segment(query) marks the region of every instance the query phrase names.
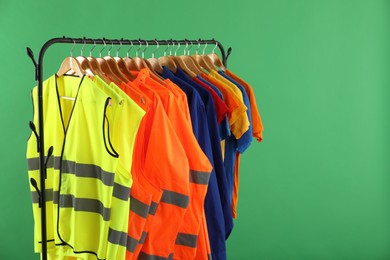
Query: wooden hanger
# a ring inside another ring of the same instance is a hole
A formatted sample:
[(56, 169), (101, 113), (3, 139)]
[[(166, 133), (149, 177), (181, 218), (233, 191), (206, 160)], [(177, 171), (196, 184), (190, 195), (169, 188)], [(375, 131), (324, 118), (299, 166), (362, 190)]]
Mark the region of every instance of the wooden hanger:
[[(170, 46), (169, 41), (165, 41), (167, 42), (167, 47), (164, 51), (164, 55), (163, 56), (158, 58), (158, 62), (161, 67), (165, 66), (166, 67), (171, 71), (174, 73), (176, 73), (177, 69), (177, 65), (176, 64), (171, 57), (171, 56), (167, 56), (167, 51), (169, 47)], [(173, 45), (174, 47), (174, 44), (172, 40), (171, 40)], [(171, 53), (169, 54), (171, 55)]]
[(110, 84), (111, 82), (111, 80), (107, 78), (102, 70), (101, 71), (100, 65), (96, 58), (92, 57), (87, 57), (88, 60), (91, 66), (91, 68), (93, 68), (96, 73), (95, 75), (98, 75), (105, 83)]
[(154, 57), (155, 52), (159, 49), (159, 45), (157, 40), (155, 40), (157, 46), (156, 48), (152, 53), (152, 57), (146, 60), (145, 61), (150, 70), (157, 73), (161, 75), (163, 73), (163, 69), (161, 65), (160, 64), (158, 59)]
[(205, 70), (209, 72), (210, 72), (214, 69), (213, 67), (215, 66), (211, 65), (205, 61), (201, 55), (197, 54), (193, 54), (191, 57)]
[(102, 50), (101, 50), (99, 54), (99, 58), (96, 59), (100, 66), (101, 70), (105, 76), (106, 76), (113, 82), (117, 85), (119, 85), (122, 81), (111, 69), (107, 61), (103, 58), (101, 56), (102, 51), (105, 49), (106, 45), (105, 41), (103, 38), (104, 46)]
[(105, 59), (113, 74), (115, 74), (116, 77), (123, 82), (127, 82), (128, 80), (127, 78), (122, 72), (118, 66), (118, 64), (116, 60), (113, 57), (109, 56), (105, 56), (104, 59)]
[(120, 71), (127, 80), (123, 82), (126, 82), (130, 80), (130, 81), (135, 79), (135, 77), (128, 69), (123, 58), (119, 57), (119, 51), (122, 47), (122, 45), (123, 37), (122, 40), (119, 40), (120, 46), (117, 50), (116, 54), (116, 58), (115, 56), (114, 59), (117, 64), (117, 66)]
[(133, 42), (131, 41), (130, 40), (131, 46), (128, 50), (125, 58), (123, 59), (125, 63), (126, 68), (130, 71), (139, 71), (140, 69), (133, 59), (129, 56), (129, 52), (133, 47)]
[[(166, 82), (165, 82), (163, 77), (155, 71), (154, 71), (151, 63), (146, 59), (145, 58), (145, 63), (146, 63), (150, 72), (150, 74), (149, 74), (151, 78), (163, 85), (166, 85)], [(161, 75), (162, 73), (163, 68), (161, 66)]]
[[(163, 72), (163, 68), (162, 67), (154, 56), (155, 52), (158, 50), (159, 46), (158, 42), (159, 41), (155, 40), (157, 46), (155, 50), (152, 53), (152, 57), (148, 59), (144, 59), (145, 63), (149, 69), (151, 73), (150, 74), (152, 78), (160, 83), (160, 84), (164, 85), (167, 83), (163, 80), (165, 79), (161, 76)], [(145, 48), (144, 52), (146, 50)]]
[(218, 46), (218, 42), (216, 42), (215, 47), (213, 49), (211, 54), (208, 54), (208, 57), (210, 57), (211, 62), (217, 67), (224, 71), (226, 71), (226, 68), (220, 58), (216, 53), (215, 55), (215, 50)]
[(213, 53), (207, 55), (211, 58), (210, 59), (214, 65), (215, 66), (219, 68), (223, 71), (226, 71), (226, 68), (218, 55), (213, 52)]
[(142, 58), (140, 57), (138, 57), (138, 52), (142, 46), (142, 43), (140, 39), (138, 40), (140, 45), (141, 46), (137, 49), (136, 56), (137, 57), (133, 58), (133, 59), (139, 68), (142, 69), (146, 68), (150, 70), (151, 73), (149, 73), (150, 77), (157, 81), (161, 84), (165, 85), (166, 84), (161, 76), (156, 73), (153, 69), (150, 69), (149, 64), (148, 66), (147, 60), (143, 58), (145, 52), (148, 47), (149, 46), (147, 41), (145, 41), (146, 45), (146, 47), (142, 52)]
[[(182, 60), (185, 65), (193, 72), (197, 75), (201, 75), (203, 72), (201, 68), (198, 63), (194, 62), (196, 61), (190, 57), (191, 56), (186, 55), (186, 51), (188, 46), (188, 42), (186, 40), (186, 46), (184, 50), (184, 55), (178, 56), (177, 58)], [(192, 46), (192, 41), (191, 44)], [(189, 55), (189, 52), (188, 53)]]
[(163, 73), (163, 69), (157, 58), (150, 58), (146, 60), (145, 61), (145, 62), (149, 68), (150, 70), (154, 71), (159, 74), (161, 75)]
[(172, 58), (178, 67), (179, 67), (185, 72), (192, 78), (196, 77), (197, 75), (194, 71), (190, 70), (192, 69), (188, 67), (180, 57), (176, 56), (172, 56)]
[(92, 52), (96, 45), (95, 41), (93, 39), (94, 43), (94, 47), (90, 50), (90, 56), (86, 58), (88, 60), (90, 67), (91, 71), (92, 69), (94, 73), (94, 75), (98, 75), (102, 80), (108, 84), (112, 83), (111, 82), (111, 80), (110, 80), (106, 77), (101, 69), (99, 64), (97, 60), (92, 56)]
[(84, 43), (83, 47), (82, 47), (80, 52), (80, 56), (76, 57), (76, 58), (79, 62), (81, 66), (81, 68), (85, 71), (88, 76), (93, 76), (97, 74), (98, 74), (92, 67), (88, 59), (84, 56), (83, 55), (83, 50), (86, 44), (85, 41), (85, 37), (84, 39)]
[(114, 57), (114, 59), (116, 62), (118, 66), (118, 67), (125, 77), (127, 77), (127, 79), (131, 81), (135, 79), (135, 76), (129, 71), (123, 58), (119, 57)]
[[(129, 80), (123, 74), (118, 66), (118, 64), (116, 60), (112, 57), (110, 56), (110, 52), (113, 46), (113, 44), (111, 41), (111, 47), (108, 51), (108, 55), (104, 57), (104, 61), (105, 59), (111, 71), (117, 78), (118, 79), (122, 82), (126, 82)], [(133, 77), (134, 79), (134, 76)]]
[(165, 56), (163, 56), (158, 58), (158, 64), (159, 62), (160, 66), (164, 66), (168, 68), (171, 71), (175, 73), (176, 73), (177, 69), (177, 65), (176, 64), (171, 57)]
[(197, 75), (201, 75), (203, 72), (201, 68), (191, 57), (186, 55), (182, 55), (182, 56), (177, 57), (182, 60), (185, 65), (193, 72)]
[(79, 61), (81, 67), (86, 73), (89, 76), (93, 76), (97, 74), (93, 69), (90, 64), (88, 59), (84, 56), (79, 56), (75, 58)]
[(135, 70), (139, 70), (138, 71), (143, 68), (148, 68), (147, 64), (145, 62), (142, 58), (138, 57), (138, 53), (140, 49), (142, 46), (142, 42), (139, 40), (138, 39), (140, 46), (136, 52), (136, 57), (132, 58), (130, 58), (132, 59), (127, 61), (127, 67), (136, 68)]
[[(192, 55), (193, 59), (205, 70), (208, 72), (210, 72), (213, 70), (215, 70), (215, 67), (211, 61), (212, 60), (202, 57), (205, 55), (199, 55), (198, 52), (198, 50), (200, 46), (200, 42), (198, 42), (198, 49), (196, 50), (196, 54)], [(204, 52), (207, 47), (207, 42), (206, 45), (204, 49), (203, 50), (203, 54), (205, 53)]]
[(66, 58), (65, 58), (62, 63), (59, 69), (56, 74), (58, 76), (62, 76), (66, 74), (67, 73), (72, 75), (76, 75), (80, 77), (84, 76), (85, 74), (85, 72), (81, 65), (77, 60), (77, 59), (71, 56), (70, 56)]

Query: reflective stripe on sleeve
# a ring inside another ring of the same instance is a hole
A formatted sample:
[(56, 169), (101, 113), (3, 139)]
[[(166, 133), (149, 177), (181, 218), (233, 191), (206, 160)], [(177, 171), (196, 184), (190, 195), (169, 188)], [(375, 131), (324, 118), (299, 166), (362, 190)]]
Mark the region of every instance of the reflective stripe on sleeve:
[(176, 243), (177, 245), (181, 245), (189, 247), (196, 248), (197, 246), (197, 241), (198, 237), (199, 236), (190, 234), (182, 233), (179, 232), (177, 236), (175, 244)]
[(164, 189), (163, 194), (161, 200), (161, 202), (174, 205), (183, 208), (187, 208), (187, 207), (189, 203), (189, 196), (178, 193), (173, 191), (165, 190)]
[(197, 184), (207, 185), (209, 182), (210, 177), (210, 173), (208, 172), (204, 172), (200, 171), (190, 170), (190, 182)]
[(147, 218), (149, 211), (150, 206), (144, 203), (139, 200), (138, 200), (132, 196), (130, 198), (130, 210), (140, 216), (144, 218)]

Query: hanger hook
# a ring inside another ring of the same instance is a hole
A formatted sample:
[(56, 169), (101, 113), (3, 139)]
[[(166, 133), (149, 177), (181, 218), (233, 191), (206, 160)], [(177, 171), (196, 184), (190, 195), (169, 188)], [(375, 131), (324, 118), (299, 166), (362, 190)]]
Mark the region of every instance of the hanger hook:
[(92, 52), (95, 48), (96, 47), (96, 43), (94, 39), (92, 39), (92, 40), (94, 44), (95, 45), (91, 48), (90, 53), (90, 57), (92, 57)]
[(80, 51), (80, 56), (83, 56), (83, 51), (85, 47), (86, 43), (85, 36), (83, 39), (83, 43), (84, 42), (82, 47)]
[(191, 40), (187, 40), (189, 41), (191, 45), (188, 49), (187, 52), (187, 56), (191, 55), (190, 54), (190, 50), (191, 50), (193, 46), (193, 42)]
[(126, 57), (129, 57), (129, 53), (131, 49), (132, 49), (134, 45), (133, 46), (133, 42), (134, 41), (130, 40), (129, 41), (131, 45), (129, 49), (127, 50)]
[(183, 55), (186, 55), (186, 51), (188, 47), (188, 43), (186, 39), (184, 40), (186, 45), (183, 51)]
[(76, 42), (73, 38), (73, 45), (70, 51), (70, 56), (73, 57), (73, 49), (75, 48)]
[(202, 53), (204, 56), (205, 52), (205, 51), (208, 45), (206, 41), (205, 43), (205, 46)]
[(138, 57), (139, 50), (140, 50), (142, 46), (142, 42), (140, 40), (136, 40), (139, 42), (139, 47), (136, 51), (136, 57)]
[(120, 45), (116, 52), (116, 57), (119, 57), (119, 51), (122, 47), (122, 42), (123, 38), (119, 39), (121, 40), (118, 40)]
[[(155, 51), (156, 52), (159, 48), (159, 44), (157, 40), (158, 39), (154, 39), (155, 42), (157, 47), (156, 48), (152, 53), (152, 58), (154, 58)], [(165, 56), (165, 51), (164, 54)]]
[(200, 47), (201, 43), (200, 45), (200, 40), (201, 39), (197, 40), (198, 45), (196, 51), (196, 55), (198, 55), (198, 51)]
[(144, 58), (144, 55), (149, 46), (149, 44), (147, 40), (145, 40), (146, 46), (143, 50), (142, 53), (142, 58)]
[(171, 39), (171, 40), (172, 45), (170, 50), (169, 53), (171, 57), (172, 55), (172, 50), (175, 45), (175, 44), (174, 40)]
[(217, 43), (216, 41), (215, 46), (212, 51), (212, 54), (214, 54), (215, 50), (218, 46), (218, 41)]
[(164, 57), (165, 55), (166, 57), (167, 51), (170, 45), (168, 40), (166, 40), (167, 46), (165, 50), (164, 51)]
[(106, 42), (104, 37), (102, 40), (104, 45), (103, 49), (100, 50), (99, 55), (100, 59), (102, 56), (102, 52), (106, 47)]
[(178, 51), (180, 47), (180, 43), (181, 42), (177, 41), (178, 46), (174, 53), (174, 56), (177, 56), (177, 51)]
[(108, 56), (111, 56), (111, 50), (113, 47), (113, 41), (111, 40), (106, 40), (109, 41), (111, 44), (111, 46), (108, 50)]

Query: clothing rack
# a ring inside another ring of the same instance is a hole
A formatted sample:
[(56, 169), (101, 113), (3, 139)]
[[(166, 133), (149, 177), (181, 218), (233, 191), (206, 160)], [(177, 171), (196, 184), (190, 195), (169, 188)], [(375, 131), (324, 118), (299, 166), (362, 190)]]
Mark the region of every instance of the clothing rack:
[[(43, 260), (47, 260), (47, 242), (46, 219), (46, 205), (45, 184), (47, 163), (53, 151), (52, 147), (49, 148), (45, 156), (44, 143), (44, 134), (43, 127), (44, 123), (43, 112), (43, 98), (42, 94), (43, 76), (43, 60), (46, 50), (51, 46), (55, 44), (81, 44), (108, 45), (139, 45), (140, 47), (144, 45), (168, 45), (193, 44), (203, 45), (208, 44), (213, 44), (220, 49), (221, 57), (225, 67), (227, 64), (227, 60), (231, 52), (231, 48), (228, 49), (227, 53), (220, 42), (214, 39), (208, 40), (198, 39), (200, 40), (175, 40), (171, 39), (167, 40), (144, 40), (140, 39), (130, 40), (121, 38), (120, 40), (116, 39), (106, 39), (77, 38), (64, 37), (54, 38), (47, 41), (41, 48), (39, 53), (38, 62), (36, 62), (33, 52), (28, 46), (27, 49), (27, 53), (34, 64), (35, 68), (35, 80), (37, 81), (38, 89), (38, 116), (39, 124), (38, 141), (40, 173), (40, 190), (38, 189), (36, 180), (30, 179), (32, 186), (37, 190), (39, 197), (39, 203), (41, 210), (41, 231), (42, 247), (41, 254)], [(30, 125), (34, 132), (36, 127)]]

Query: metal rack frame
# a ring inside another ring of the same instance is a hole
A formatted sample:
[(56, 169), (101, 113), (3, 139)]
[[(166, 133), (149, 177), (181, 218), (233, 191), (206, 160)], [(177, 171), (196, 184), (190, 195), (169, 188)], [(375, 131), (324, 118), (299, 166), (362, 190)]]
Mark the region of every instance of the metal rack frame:
[[(110, 39), (102, 38), (104, 39), (78, 38), (65, 37), (53, 38), (47, 41), (41, 48), (39, 53), (38, 62), (35, 61), (34, 55), (31, 49), (27, 46), (27, 53), (34, 64), (35, 68), (35, 80), (37, 81), (38, 89), (38, 117), (39, 125), (38, 139), (40, 170), (40, 183), (39, 202), (41, 210), (41, 228), (42, 250), (41, 254), (43, 260), (47, 260), (47, 241), (46, 218), (46, 201), (45, 190), (46, 168), (47, 160), (45, 163), (44, 135), (44, 131), (43, 127), (44, 123), (43, 110), (43, 98), (42, 94), (43, 76), (43, 61), (45, 53), (49, 47), (55, 44), (82, 44), (107, 45), (107, 43), (114, 45), (147, 45), (145, 46), (153, 45), (196, 44), (200, 45), (213, 44), (219, 47), (223, 64), (226, 66), (228, 57), (232, 51), (230, 47), (226, 53), (222, 44), (218, 41), (213, 39), (209, 40), (186, 40), (188, 39), (180, 40), (175, 40), (171, 39), (167, 40), (146, 40), (140, 39), (130, 40), (121, 38), (120, 40), (116, 39)], [(49, 158), (52, 152), (52, 148), (49, 148), (47, 158)], [(30, 180), (33, 186), (37, 186), (36, 180)]]

